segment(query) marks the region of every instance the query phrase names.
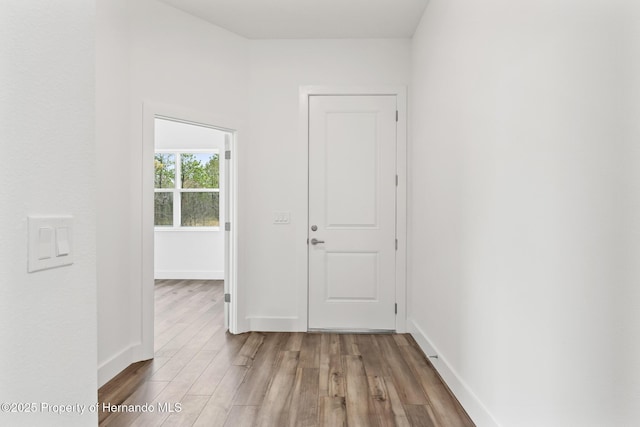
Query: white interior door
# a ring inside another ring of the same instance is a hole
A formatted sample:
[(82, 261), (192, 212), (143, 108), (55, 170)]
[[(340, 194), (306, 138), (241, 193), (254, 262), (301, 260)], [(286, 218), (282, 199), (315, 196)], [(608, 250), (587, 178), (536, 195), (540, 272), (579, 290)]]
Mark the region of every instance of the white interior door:
[(309, 96), (309, 329), (374, 330), (395, 330), (396, 206), (396, 96)]

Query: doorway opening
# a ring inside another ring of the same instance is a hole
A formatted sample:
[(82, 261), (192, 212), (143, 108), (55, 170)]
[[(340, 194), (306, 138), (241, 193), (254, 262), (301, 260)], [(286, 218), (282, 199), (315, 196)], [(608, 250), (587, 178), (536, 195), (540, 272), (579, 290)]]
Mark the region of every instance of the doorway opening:
[(220, 301), (224, 306), (224, 329), (236, 334), (236, 302), (234, 296), (236, 292), (236, 228), (236, 178), (235, 149), (237, 130), (210, 116), (165, 106), (145, 105), (144, 114), (142, 237), (143, 244), (142, 281), (142, 358), (153, 358), (156, 336), (154, 328), (156, 289), (156, 283), (184, 281), (186, 287), (195, 283), (220, 288)]
[[(159, 349), (159, 335), (165, 332), (158, 330), (158, 292), (168, 280), (182, 281), (173, 284), (178, 288), (174, 293), (180, 290), (179, 283), (185, 288), (196, 286), (208, 288), (223, 288), (225, 273), (225, 230), (226, 216), (225, 147), (233, 135), (228, 132), (212, 127), (156, 116), (154, 122), (154, 273), (156, 292), (156, 314), (155, 349)], [(224, 317), (224, 326), (228, 328), (228, 309)], [(198, 311), (199, 305), (197, 304), (190, 309)], [(205, 305), (206, 300), (200, 299), (200, 305)], [(180, 307), (184, 305), (185, 301), (179, 299)]]

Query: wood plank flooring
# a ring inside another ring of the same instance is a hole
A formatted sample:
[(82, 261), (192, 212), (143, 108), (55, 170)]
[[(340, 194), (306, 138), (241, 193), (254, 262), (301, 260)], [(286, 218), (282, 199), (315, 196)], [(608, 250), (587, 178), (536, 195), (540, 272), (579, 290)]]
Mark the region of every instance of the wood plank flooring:
[(474, 425), (458, 402), (451, 394), (410, 335), (325, 334), (305, 333), (249, 333), (237, 335), (228, 334), (223, 327), (223, 287), (221, 281), (190, 281), (164, 280), (156, 282), (155, 359), (132, 365), (99, 390), (99, 401), (113, 406), (100, 413), (100, 426), (228, 426), (232, 427), (253, 426), (367, 426), (432, 426), (453, 427)]

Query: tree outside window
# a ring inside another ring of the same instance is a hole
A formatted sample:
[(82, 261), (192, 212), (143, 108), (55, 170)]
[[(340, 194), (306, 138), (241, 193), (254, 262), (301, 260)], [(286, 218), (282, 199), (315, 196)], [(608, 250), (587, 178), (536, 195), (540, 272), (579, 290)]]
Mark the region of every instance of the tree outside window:
[(219, 227), (219, 154), (215, 152), (156, 152), (155, 157), (155, 226), (191, 227)]

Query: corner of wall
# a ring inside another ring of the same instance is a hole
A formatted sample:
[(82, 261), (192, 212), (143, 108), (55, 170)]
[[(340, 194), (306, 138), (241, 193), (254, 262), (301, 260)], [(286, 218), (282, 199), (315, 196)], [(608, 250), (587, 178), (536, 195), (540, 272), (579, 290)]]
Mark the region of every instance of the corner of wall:
[[(407, 322), (409, 332), (416, 341), (431, 363), (443, 380), (477, 426), (482, 427), (499, 427), (500, 425), (495, 419), (486, 407), (455, 370), (448, 362), (445, 356), (441, 354), (429, 338), (424, 330), (412, 319), (408, 319)], [(428, 357), (433, 355), (437, 355), (437, 357)]]
[(101, 363), (98, 367), (98, 387), (101, 387), (129, 366), (133, 362), (138, 345), (130, 345), (115, 355), (105, 362)]

